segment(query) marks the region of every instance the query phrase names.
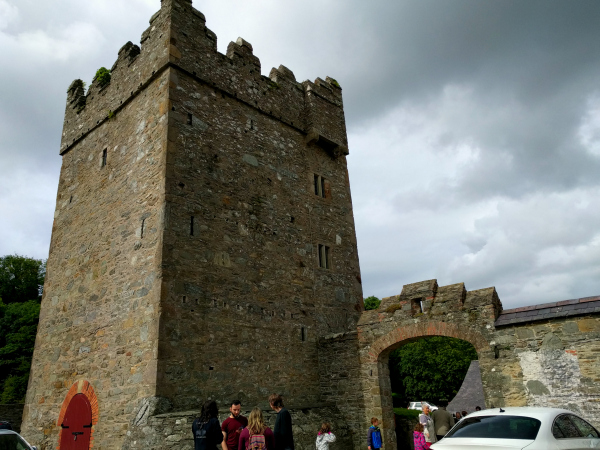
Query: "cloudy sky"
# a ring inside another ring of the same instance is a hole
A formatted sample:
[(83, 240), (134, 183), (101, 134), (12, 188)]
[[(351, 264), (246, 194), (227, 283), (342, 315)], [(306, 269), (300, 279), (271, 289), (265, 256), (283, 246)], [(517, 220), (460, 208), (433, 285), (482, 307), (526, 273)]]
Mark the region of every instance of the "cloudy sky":
[[(287, 65), (300, 80), (331, 76), (342, 84), (350, 142), (349, 164), (365, 297), (399, 294), (403, 284), (437, 278), (440, 285), (464, 281), (468, 290), (496, 286), (505, 308), (600, 294), (600, 1), (596, 0), (277, 0), (194, 0), (194, 6), (206, 14), (208, 27), (217, 33), (219, 50), (224, 52), (228, 43), (240, 36), (252, 43), (266, 76), (272, 66)], [(137, 44), (160, 0), (0, 0), (0, 255), (16, 253), (41, 258), (47, 258), (61, 159), (58, 153), (67, 88), (75, 77), (90, 81), (99, 66), (111, 67), (121, 46), (129, 40)]]

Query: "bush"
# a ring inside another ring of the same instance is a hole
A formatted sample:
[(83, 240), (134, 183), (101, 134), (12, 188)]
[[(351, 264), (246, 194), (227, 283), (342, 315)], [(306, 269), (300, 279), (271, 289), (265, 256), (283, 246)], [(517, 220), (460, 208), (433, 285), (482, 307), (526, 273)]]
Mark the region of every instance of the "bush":
[(371, 297), (367, 297), (364, 301), (365, 310), (373, 310), (378, 309), (381, 303), (380, 299), (374, 296), (369, 296)]
[(94, 81), (97, 81), (99, 86), (103, 87), (109, 84), (111, 80), (111, 74), (110, 70), (106, 69), (105, 67), (101, 67), (96, 73), (95, 78), (94, 76)]

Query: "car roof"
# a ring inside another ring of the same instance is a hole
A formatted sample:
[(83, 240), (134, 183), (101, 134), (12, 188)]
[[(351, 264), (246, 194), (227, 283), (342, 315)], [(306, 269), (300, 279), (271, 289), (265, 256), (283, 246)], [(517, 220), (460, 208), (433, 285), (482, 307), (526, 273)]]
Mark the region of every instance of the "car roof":
[(478, 411), (468, 414), (467, 418), (480, 416), (499, 415), (506, 415), (521, 416), (537, 418), (543, 418), (547, 419), (564, 413), (575, 414), (574, 412), (565, 409), (542, 407), (502, 407), (503, 412), (500, 412), (500, 408), (486, 409), (487, 410)]
[(0, 434), (13, 434), (20, 435), (14, 431), (10, 430), (2, 429), (0, 429)]

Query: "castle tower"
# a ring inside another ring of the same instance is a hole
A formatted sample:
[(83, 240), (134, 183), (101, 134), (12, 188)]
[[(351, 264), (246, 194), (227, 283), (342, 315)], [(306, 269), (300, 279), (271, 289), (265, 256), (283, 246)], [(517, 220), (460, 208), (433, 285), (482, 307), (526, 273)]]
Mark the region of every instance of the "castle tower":
[[(205, 17), (186, 0), (165, 0), (141, 38), (141, 48), (129, 43), (120, 50), (110, 80), (94, 80), (86, 95), (82, 81), (76, 80), (69, 89), (61, 147), (62, 164), (43, 301), (22, 428), (24, 437), (43, 448), (54, 448), (83, 426), (79, 441), (89, 439), (95, 448), (113, 449), (131, 446), (132, 427), (151, 412), (197, 409), (200, 401), (210, 397), (224, 405), (233, 398), (240, 398), (246, 406), (265, 405), (270, 392), (284, 393), (288, 405), (314, 406), (322, 402), (318, 364), (318, 338), (354, 329), (363, 307), (358, 258), (346, 159), (348, 152), (341, 88), (334, 79), (297, 82), (291, 70), (281, 66), (265, 77), (251, 45), (242, 39), (229, 44), (226, 56), (217, 51), (216, 35), (205, 26)], [(75, 404), (89, 412), (78, 426), (74, 420)]]

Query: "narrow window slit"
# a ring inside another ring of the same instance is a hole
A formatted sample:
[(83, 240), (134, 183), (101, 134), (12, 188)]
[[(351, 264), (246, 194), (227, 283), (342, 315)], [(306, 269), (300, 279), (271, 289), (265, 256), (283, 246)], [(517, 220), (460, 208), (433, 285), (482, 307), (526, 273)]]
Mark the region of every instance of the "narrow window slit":
[(191, 216), (190, 225), (190, 235), (193, 236), (194, 236), (194, 216)]
[(304, 342), (306, 341), (306, 328), (302, 327), (301, 330), (301, 341)]
[(144, 236), (145, 220), (146, 219), (143, 219), (141, 224), (140, 237), (143, 238)]
[(193, 121), (193, 115), (190, 113), (188, 113), (187, 116), (187, 123), (188, 125), (192, 125)]
[(186, 296), (183, 296), (182, 298), (182, 302), (184, 305), (187, 301), (187, 300)]
[(319, 243), (318, 248), (319, 267), (326, 269), (330, 269), (330, 248), (327, 246), (320, 244)]
[(107, 164), (107, 149), (104, 149), (102, 155), (102, 167), (105, 167)]

